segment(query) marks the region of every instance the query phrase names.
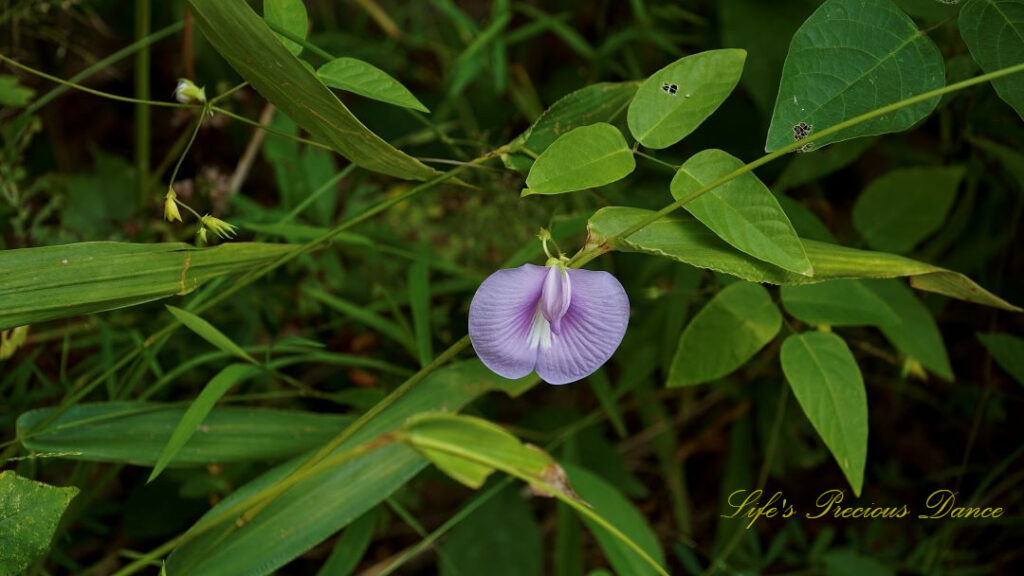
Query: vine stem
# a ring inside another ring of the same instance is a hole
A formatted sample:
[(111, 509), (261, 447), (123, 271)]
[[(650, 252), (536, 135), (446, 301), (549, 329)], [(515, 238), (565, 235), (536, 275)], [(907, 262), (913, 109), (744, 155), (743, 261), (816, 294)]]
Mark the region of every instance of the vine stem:
[(1024, 62), (1016, 65), (978, 76), (887, 105), (847, 120), (796, 141), (747, 164), (698, 189), (685, 197), (675, 201), (650, 216), (639, 221), (617, 235), (609, 236), (601, 245), (585, 247), (572, 258), (570, 266), (578, 268), (611, 249), (611, 244), (617, 239), (625, 238), (678, 209), (687, 203), (724, 184), (816, 141), (862, 123), (888, 114), (909, 106), (972, 86), (1024, 71)]

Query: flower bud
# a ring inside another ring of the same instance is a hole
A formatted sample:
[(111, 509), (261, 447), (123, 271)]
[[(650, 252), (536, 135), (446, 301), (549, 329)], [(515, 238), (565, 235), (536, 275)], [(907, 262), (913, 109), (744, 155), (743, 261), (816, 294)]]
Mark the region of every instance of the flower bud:
[(235, 236), (237, 228), (231, 224), (208, 214), (201, 217), (201, 223), (203, 227), (209, 229), (220, 238), (225, 239), (232, 238)]
[(173, 188), (169, 187), (165, 196), (164, 215), (167, 221), (172, 222), (176, 220), (180, 222), (182, 219), (176, 203), (176, 194)]
[(177, 101), (184, 104), (201, 104), (206, 102), (205, 88), (196, 86), (192, 81), (184, 78), (179, 80), (173, 95)]

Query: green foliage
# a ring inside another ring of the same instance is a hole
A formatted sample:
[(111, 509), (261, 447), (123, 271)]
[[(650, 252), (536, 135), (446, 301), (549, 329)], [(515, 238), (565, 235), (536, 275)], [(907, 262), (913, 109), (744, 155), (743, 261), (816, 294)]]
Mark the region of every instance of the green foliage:
[(382, 70), (366, 62), (354, 58), (342, 57), (327, 62), (317, 70), (317, 74), (327, 86), (351, 92), (372, 99), (423, 112), (429, 113), (429, 109), (420, 102), (405, 86)]
[(783, 286), (780, 291), (782, 302), (787, 312), (798, 319), (810, 324), (832, 326), (884, 325), (899, 324), (900, 320), (895, 311), (888, 306), (884, 300), (877, 296), (859, 280), (835, 280), (818, 284), (797, 286)]
[(746, 51), (732, 49), (706, 51), (680, 59), (656, 72), (644, 81), (628, 108), (628, 123), (630, 131), (634, 138), (647, 148), (660, 149), (674, 145), (692, 132), (718, 108), (734, 89), (742, 73)]
[(15, 107), (23, 107), (33, 98), (35, 91), (30, 88), (23, 86), (18, 82), (18, 78), (14, 76), (4, 74), (0, 76), (0, 105)]
[(496, 576), (519, 576), (525, 574), (543, 574), (544, 557), (542, 532), (530, 508), (516, 490), (507, 487), (482, 505), (455, 528), (445, 540), (440, 575), (486, 574)]
[(167, 305), (167, 309), (178, 322), (180, 322), (197, 335), (222, 351), (235, 356), (240, 359), (255, 364), (256, 362), (251, 356), (229, 338), (207, 321), (191, 312)]
[(530, 169), (522, 195), (539, 194), (551, 195), (602, 186), (626, 177), (635, 169), (636, 163), (634, 157), (621, 133), (613, 126), (604, 122), (576, 128), (558, 137), (536, 160)]
[[(770, 152), (788, 145), (816, 131), (835, 126), (869, 111), (942, 87), (944, 83), (944, 68), (940, 52), (928, 36), (920, 33), (913, 21), (889, 0), (827, 0), (804, 23), (793, 37), (786, 60), (765, 149)], [(918, 122), (933, 110), (940, 99), (936, 97), (859, 124), (815, 141), (812, 147), (819, 148), (829, 143), (904, 130)]]
[[(959, 20), (959, 30), (970, 51), (971, 55), (984, 71), (991, 72), (1024, 61), (1024, 0), (969, 0), (960, 11)], [(1024, 79), (1019, 75), (993, 80), (992, 85), (1001, 98), (1013, 107), (1019, 116), (1024, 120)]]
[(22, 573), (30, 564), (44, 555), (48, 549), (61, 517), (71, 501), (80, 491), (75, 487), (59, 488), (20, 477), (12, 469), (0, 473), (0, 509), (4, 511), (0, 518), (0, 574), (13, 575)]
[(938, 326), (932, 313), (902, 282), (895, 280), (868, 280), (860, 282), (886, 302), (888, 308), (897, 316), (897, 321), (883, 323), (878, 326), (889, 341), (902, 353), (918, 361), (926, 368), (948, 381), (952, 381), (954, 377), (944, 342)]
[(978, 337), (997, 363), (1020, 384), (1024, 386), (1024, 339), (1009, 334), (995, 333), (982, 333)]
[(859, 496), (862, 490), (867, 450), (868, 426), (868, 408), (863, 379), (855, 359), (844, 341), (834, 334), (822, 332), (809, 332), (790, 336), (783, 343), (780, 357), (783, 371), (797, 400), (805, 414), (835, 458), (851, 486), (855, 495)]
[(782, 316), (765, 288), (756, 284), (737, 282), (726, 287), (713, 298), (693, 319), (687, 326), (681, 338), (673, 360), (667, 383), (669, 387), (699, 384), (726, 376), (742, 366), (777, 335), (782, 325)]
[[(263, 0), (263, 16), (268, 24), (287, 31), (292, 35), (302, 38), (306, 38), (308, 27), (308, 18), (305, 3), (301, 0)], [(303, 51), (303, 46), (278, 34), (277, 36), (292, 54), (298, 55)]]

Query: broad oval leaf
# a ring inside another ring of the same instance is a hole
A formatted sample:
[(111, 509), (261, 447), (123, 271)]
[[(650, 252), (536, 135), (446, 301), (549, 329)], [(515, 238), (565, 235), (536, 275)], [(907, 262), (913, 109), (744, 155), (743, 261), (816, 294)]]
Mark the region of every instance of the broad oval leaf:
[(217, 401), (231, 388), (243, 380), (259, 373), (258, 368), (248, 365), (240, 364), (228, 365), (211, 379), (198, 396), (189, 406), (182, 418), (176, 426), (169, 440), (162, 450), (147, 481), (151, 482), (161, 473), (193, 436), (213, 409)]
[(0, 574), (8, 575), (25, 574), (29, 565), (45, 555), (48, 550), (62, 515), (79, 490), (74, 486), (63, 488), (55, 487), (18, 476), (13, 470), (0, 472), (0, 541)]
[(711, 149), (698, 153), (685, 162), (671, 181), (671, 195), (689, 212), (729, 244), (747, 254), (790, 271), (809, 276), (813, 275), (813, 270), (803, 246), (789, 219), (770, 190), (751, 172), (745, 173), (691, 200), (690, 196), (704, 187), (742, 167), (744, 162), (723, 151)]
[[(263, 0), (263, 17), (267, 22), (300, 38), (306, 38), (308, 31), (308, 17), (306, 8), (303, 0)], [(290, 52), (296, 55), (300, 54), (303, 49), (302, 45), (275, 33)]]
[[(186, 406), (146, 402), (108, 402), (73, 406), (42, 430), (35, 430), (54, 413), (52, 407), (22, 413), (17, 420), (18, 436), (25, 448), (36, 451), (66, 453), (69, 459), (153, 466), (186, 411)], [(198, 466), (215, 463), (284, 459), (311, 449), (322, 444), (351, 421), (352, 417), (316, 414), (312, 412), (226, 406), (213, 409), (188, 443), (183, 446), (169, 463), (170, 467)]]
[(405, 179), (424, 180), (437, 176), (438, 172), (393, 147), (363, 125), (315, 74), (284, 46), (261, 18), (254, 13), (245, 0), (190, 0), (196, 22), (209, 42), (245, 80), (269, 101), (315, 137), (329, 144), (334, 150), (354, 163), (369, 170)]
[(737, 282), (723, 289), (697, 314), (683, 332), (669, 372), (667, 386), (672, 387), (698, 384), (718, 379), (731, 373), (747, 362), (777, 335), (782, 325), (782, 316), (765, 287), (753, 283)]
[(1020, 384), (1024, 387), (1024, 339), (1009, 334), (995, 333), (979, 333), (978, 337), (989, 352), (1001, 367)]
[[(827, 0), (800, 28), (793, 37), (786, 60), (765, 149), (772, 152), (807, 136), (878, 108), (942, 87), (945, 79), (942, 56), (930, 38), (919, 31), (912, 20), (890, 0)], [(938, 96), (853, 126), (814, 142), (814, 148), (849, 139), (905, 130), (929, 114), (940, 100)]]
[(164, 305), (175, 318), (191, 331), (222, 351), (254, 364), (258, 363), (238, 345), (207, 321), (194, 313), (169, 305)]
[(187, 294), (211, 279), (229, 274), (244, 272), (272, 261), (299, 248), (289, 244), (233, 243), (200, 249), (185, 243), (136, 244), (113, 242), (85, 242), (72, 244), (0, 251), (0, 329), (128, 307), (180, 294)]
[(889, 325), (899, 324), (899, 317), (886, 302), (869, 289), (860, 280), (833, 280), (816, 284), (793, 286), (783, 286), (780, 290), (781, 299), (786, 312), (798, 319), (809, 324), (830, 326)]
[[(658, 538), (639, 510), (614, 486), (587, 470), (567, 463), (564, 467), (573, 486), (579, 496), (592, 507), (595, 512), (623, 533), (627, 535), (657, 563), (664, 567), (665, 559)], [(617, 574), (644, 575), (659, 574), (635, 552), (629, 548), (620, 540), (589, 518), (582, 516), (580, 517), (597, 540), (606, 557)]]
[(382, 70), (362, 60), (348, 57), (339, 57), (323, 65), (317, 70), (317, 74), (327, 86), (347, 91), (375, 100), (428, 113), (430, 112), (408, 89), (397, 80)]
[(959, 186), (965, 172), (963, 166), (951, 167), (919, 167), (894, 170), (871, 182), (857, 199), (852, 212), (853, 225), (873, 249), (901, 253), (907, 253), (927, 237), (940, 229), (954, 203)]
[(887, 303), (889, 308), (898, 316), (899, 321), (895, 323), (885, 323), (878, 326), (888, 340), (902, 353), (918, 361), (926, 368), (947, 381), (953, 381), (954, 376), (940, 330), (931, 312), (904, 283), (894, 280), (863, 280), (863, 284)]
[(573, 129), (559, 137), (535, 161), (526, 180), (527, 188), (522, 191), (523, 196), (534, 194), (557, 194), (602, 186), (625, 177), (635, 169), (635, 159), (620, 131), (612, 125), (605, 123), (598, 123)]
[(780, 356), (783, 371), (798, 402), (811, 423), (833, 455), (850, 484), (856, 496), (860, 497), (867, 452), (868, 426), (867, 399), (863, 380), (858, 366), (846, 343), (836, 334), (823, 332), (810, 332), (789, 336), (783, 344)]
[(908, 276), (913, 287), (967, 301), (1012, 311), (1021, 309), (990, 293), (962, 274), (904, 257), (882, 252), (865, 251), (825, 242), (802, 240), (815, 273), (814, 277), (802, 276), (755, 259), (732, 248), (699, 222), (688, 215), (671, 214), (655, 221), (626, 238), (620, 238), (618, 234), (653, 215), (653, 211), (624, 207), (607, 207), (599, 210), (589, 219), (587, 247), (594, 248), (606, 245), (612, 249), (629, 252), (641, 252), (665, 257), (700, 268), (710, 269), (735, 276), (748, 281), (785, 285), (814, 283), (832, 279), (889, 278)]
[(702, 52), (682, 58), (654, 73), (643, 82), (629, 107), (627, 118), (630, 131), (634, 138), (647, 148), (660, 149), (674, 145), (692, 132), (719, 107), (734, 89), (742, 73), (746, 52), (738, 49), (722, 49)]
[[(985, 72), (989, 73), (1024, 62), (1024, 0), (971, 0), (964, 5), (959, 15), (959, 30), (973, 58)], [(994, 80), (992, 84), (999, 96), (1011, 106), (1024, 120), (1024, 75), (1019, 73)]]

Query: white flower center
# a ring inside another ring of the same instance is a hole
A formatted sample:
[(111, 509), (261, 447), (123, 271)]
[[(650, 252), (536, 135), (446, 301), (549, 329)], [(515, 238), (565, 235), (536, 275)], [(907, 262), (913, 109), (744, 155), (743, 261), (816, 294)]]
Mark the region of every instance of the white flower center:
[(531, 349), (539, 349), (546, 350), (551, 347), (552, 339), (552, 334), (550, 324), (544, 316), (542, 312), (540, 303), (539, 302), (535, 311), (527, 337), (527, 346)]

